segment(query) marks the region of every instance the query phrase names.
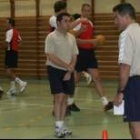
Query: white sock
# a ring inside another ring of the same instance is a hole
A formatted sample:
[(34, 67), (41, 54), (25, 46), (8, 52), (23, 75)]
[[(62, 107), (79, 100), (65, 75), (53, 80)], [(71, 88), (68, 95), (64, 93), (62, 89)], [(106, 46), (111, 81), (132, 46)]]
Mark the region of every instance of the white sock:
[(68, 100), (68, 105), (72, 105), (74, 102), (74, 98), (69, 97)]
[(16, 82), (20, 85), (24, 84), (23, 83), (23, 82), (20, 78), (16, 77), (15, 79), (15, 83)]
[(16, 89), (16, 86), (15, 83), (16, 85), (15, 81), (11, 81), (11, 89)]
[(104, 106), (106, 106), (109, 102), (107, 98), (106, 97), (102, 97), (101, 100)]
[(56, 121), (56, 126), (60, 128), (62, 128), (64, 124), (64, 121)]

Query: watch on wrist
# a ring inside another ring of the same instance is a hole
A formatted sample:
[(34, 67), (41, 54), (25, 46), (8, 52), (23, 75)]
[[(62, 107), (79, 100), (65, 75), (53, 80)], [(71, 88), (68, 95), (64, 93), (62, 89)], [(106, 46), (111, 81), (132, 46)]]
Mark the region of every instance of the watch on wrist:
[(118, 88), (117, 93), (119, 94), (120, 93), (124, 93), (124, 89), (122, 89)]

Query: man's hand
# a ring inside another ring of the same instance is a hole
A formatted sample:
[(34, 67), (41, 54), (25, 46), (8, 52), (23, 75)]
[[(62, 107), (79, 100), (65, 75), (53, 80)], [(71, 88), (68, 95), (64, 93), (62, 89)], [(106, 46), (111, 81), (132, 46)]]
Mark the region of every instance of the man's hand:
[(119, 95), (118, 93), (114, 100), (114, 105), (119, 106), (121, 105), (124, 97), (124, 94), (123, 93), (119, 93)]
[(71, 63), (69, 66), (68, 64), (67, 70), (71, 73), (73, 73), (75, 68)]
[(82, 18), (84, 17), (80, 18), (80, 22), (82, 23), (83, 22), (88, 22), (88, 19), (86, 18)]
[(69, 72), (67, 72), (64, 77), (63, 80), (64, 81), (69, 81), (71, 78), (71, 73)]

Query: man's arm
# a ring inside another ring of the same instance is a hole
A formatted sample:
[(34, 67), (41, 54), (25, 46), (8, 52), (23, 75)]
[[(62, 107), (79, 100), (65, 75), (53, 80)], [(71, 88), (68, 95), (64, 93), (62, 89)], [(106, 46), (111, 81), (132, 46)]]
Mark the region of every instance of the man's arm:
[(68, 71), (72, 71), (71, 70), (69, 66), (69, 64), (67, 64), (63, 61), (53, 54), (47, 54), (47, 59), (48, 59), (55, 64), (60, 67), (62, 67), (68, 70)]
[(123, 91), (125, 88), (127, 84), (129, 78), (130, 70), (130, 65), (124, 64), (120, 64), (120, 69), (119, 82), (119, 91), (117, 92), (121, 92), (119, 93), (123, 92)]
[(83, 22), (87, 22), (89, 20), (85, 18), (80, 18), (80, 19), (73, 22), (71, 22), (70, 29), (71, 30), (72, 30), (81, 23)]
[(117, 96), (115, 98), (114, 103), (117, 107), (118, 106), (121, 104), (124, 97), (124, 90), (127, 84), (129, 78), (130, 70), (130, 65), (124, 64), (120, 64), (120, 68), (119, 83), (119, 87), (117, 92)]
[(77, 59), (77, 55), (73, 55), (70, 65), (70, 66), (72, 70), (73, 73), (74, 70), (76, 65)]

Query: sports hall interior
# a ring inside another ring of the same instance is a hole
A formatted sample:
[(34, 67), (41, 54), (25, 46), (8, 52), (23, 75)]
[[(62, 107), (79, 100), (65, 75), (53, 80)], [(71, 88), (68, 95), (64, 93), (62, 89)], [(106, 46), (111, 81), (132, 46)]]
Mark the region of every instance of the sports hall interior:
[[(5, 92), (4, 96), (0, 101), (0, 139), (53, 139), (54, 116), (52, 116), (53, 102), (53, 98), (51, 94), (48, 79), (46, 65), (45, 66), (46, 59), (45, 52), (44, 54), (45, 39), (48, 34), (50, 29), (49, 22), (49, 17), (54, 14), (53, 7), (55, 0), (0, 0), (0, 86), (2, 86)], [(68, 6), (68, 12), (72, 14), (81, 12), (81, 5), (84, 3), (89, 3), (92, 7), (92, 19), (95, 29), (95, 36), (101, 34), (106, 37), (106, 43), (102, 46), (96, 48), (96, 54), (99, 65), (99, 70), (101, 75), (103, 87), (107, 96), (111, 100), (113, 100), (117, 91), (119, 72), (118, 59), (118, 40), (120, 32), (114, 24), (114, 20), (112, 10), (113, 7), (121, 2), (130, 2), (136, 8), (137, 14), (137, 21), (140, 22), (140, 0), (67, 0)], [(74, 139), (101, 139), (103, 130), (107, 130), (109, 139), (131, 139), (128, 128), (128, 124), (123, 122), (122, 116), (114, 116), (112, 111), (106, 113), (103, 111), (103, 107), (99, 98), (95, 91), (94, 83), (89, 86), (86, 85), (86, 81), (83, 77), (76, 89), (75, 103), (80, 107), (81, 111), (77, 113), (72, 112), (72, 114), (66, 118), (67, 125), (73, 130), (73, 135), (69, 138)], [(5, 39), (5, 20), (10, 17), (14, 18), (16, 22), (16, 27), (20, 32), (23, 41), (19, 49), (19, 61), (17, 73), (20, 77), (28, 82), (28, 86), (25, 92), (14, 97), (9, 97), (6, 93), (9, 87), (9, 81), (6, 74), (4, 63), (5, 51), (4, 47)]]

